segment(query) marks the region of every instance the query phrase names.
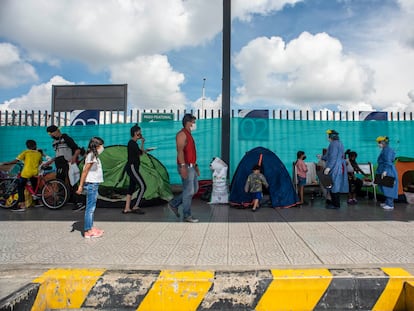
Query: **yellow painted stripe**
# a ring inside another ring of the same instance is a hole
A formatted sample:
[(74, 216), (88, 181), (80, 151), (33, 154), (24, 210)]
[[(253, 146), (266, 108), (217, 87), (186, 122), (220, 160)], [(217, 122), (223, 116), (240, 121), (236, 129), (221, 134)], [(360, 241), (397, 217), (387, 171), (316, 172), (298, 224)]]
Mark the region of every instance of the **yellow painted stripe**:
[(271, 270), (273, 276), (273, 280), (266, 291), (262, 296), (255, 310), (312, 310), (316, 305), (328, 287), (332, 279), (332, 274), (326, 269), (317, 269), (293, 270), (289, 269), (287, 270)]
[(150, 311), (165, 310), (173, 311), (174, 310), (196, 310), (213, 283), (214, 275), (214, 271), (179, 271), (163, 270), (160, 274), (157, 280), (147, 294), (137, 310), (142, 311), (146, 310)]
[(82, 305), (89, 292), (99, 278), (105, 271), (104, 269), (51, 269), (38, 278), (37, 278), (32, 282), (41, 284), (35, 301), (32, 307), (31, 311), (42, 311), (48, 309), (80, 308)]
[(405, 282), (414, 280), (413, 276), (405, 270), (401, 268), (381, 268), (385, 273), (390, 276), (390, 278), (386, 286), (374, 307), (373, 306), (373, 310), (393, 310), (402, 292), (403, 288)]

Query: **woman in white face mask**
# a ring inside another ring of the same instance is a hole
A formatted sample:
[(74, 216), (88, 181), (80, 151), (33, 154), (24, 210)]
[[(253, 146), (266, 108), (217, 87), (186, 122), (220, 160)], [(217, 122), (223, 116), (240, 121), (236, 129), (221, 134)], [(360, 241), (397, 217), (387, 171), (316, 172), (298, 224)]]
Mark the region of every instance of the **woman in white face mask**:
[(76, 192), (79, 196), (85, 187), (86, 191), (86, 204), (84, 226), (84, 238), (97, 238), (103, 235), (104, 231), (97, 228), (93, 227), (93, 218), (97, 200), (99, 184), (103, 182), (103, 172), (101, 163), (99, 156), (104, 150), (104, 140), (98, 137), (94, 137), (90, 139), (88, 147), (87, 154), (85, 158), (85, 164), (82, 172), (78, 189)]

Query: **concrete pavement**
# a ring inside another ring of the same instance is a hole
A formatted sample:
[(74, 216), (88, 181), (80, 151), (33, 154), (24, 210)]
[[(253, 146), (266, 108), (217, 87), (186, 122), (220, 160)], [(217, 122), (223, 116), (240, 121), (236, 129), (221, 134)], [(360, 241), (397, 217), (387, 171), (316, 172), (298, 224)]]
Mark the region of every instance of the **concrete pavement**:
[(317, 198), (301, 208), (282, 209), (262, 208), (257, 211), (235, 209), (225, 205), (210, 205), (198, 199), (194, 200), (193, 215), (201, 220), (197, 224), (185, 223), (175, 217), (164, 204), (145, 208), (146, 215), (121, 214), (121, 206), (116, 207), (111, 203), (102, 203), (95, 212), (95, 225), (105, 230), (105, 235), (100, 239), (85, 240), (82, 236), (83, 212), (74, 212), (69, 204), (60, 210), (54, 211), (43, 208), (32, 208), (24, 213), (13, 213), (8, 210), (0, 210), (0, 300), (5, 298), (51, 269), (94, 269), (132, 271), (212, 271), (243, 272), (282, 269), (358, 269), (362, 270), (395, 267), (403, 269), (409, 275), (414, 275), (414, 206), (398, 202), (394, 211), (385, 211), (370, 199), (361, 199), (358, 205), (347, 206), (344, 199), (340, 210), (326, 210), (322, 199)]

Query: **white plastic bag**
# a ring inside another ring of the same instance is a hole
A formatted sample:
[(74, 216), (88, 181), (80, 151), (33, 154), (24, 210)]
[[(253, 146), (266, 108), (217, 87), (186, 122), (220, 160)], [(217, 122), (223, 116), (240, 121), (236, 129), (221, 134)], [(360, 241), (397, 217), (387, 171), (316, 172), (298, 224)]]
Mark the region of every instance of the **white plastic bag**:
[(69, 163), (69, 168), (68, 175), (71, 186), (74, 186), (80, 179), (80, 171), (78, 165), (75, 163)]
[(224, 204), (228, 203), (228, 194), (227, 179), (227, 175), (228, 165), (224, 161), (217, 157), (216, 156), (210, 164), (210, 169), (213, 171), (212, 178), (213, 183), (212, 188), (211, 201), (208, 203), (215, 204), (219, 203)]

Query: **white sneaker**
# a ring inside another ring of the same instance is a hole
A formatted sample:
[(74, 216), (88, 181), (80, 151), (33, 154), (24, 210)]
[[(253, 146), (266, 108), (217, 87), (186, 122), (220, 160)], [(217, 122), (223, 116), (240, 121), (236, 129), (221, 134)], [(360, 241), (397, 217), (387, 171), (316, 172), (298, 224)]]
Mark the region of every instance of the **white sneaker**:
[(385, 210), (392, 210), (395, 208), (387, 205), (384, 205), (382, 208)]
[(380, 207), (382, 207), (386, 206), (386, 203), (380, 203)]
[(196, 223), (200, 221), (198, 219), (191, 216), (189, 216), (185, 218), (184, 219), (185, 222)]

